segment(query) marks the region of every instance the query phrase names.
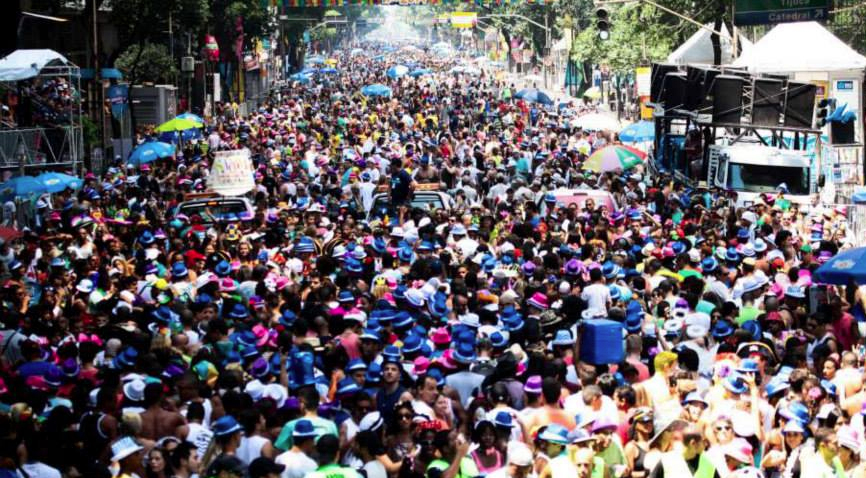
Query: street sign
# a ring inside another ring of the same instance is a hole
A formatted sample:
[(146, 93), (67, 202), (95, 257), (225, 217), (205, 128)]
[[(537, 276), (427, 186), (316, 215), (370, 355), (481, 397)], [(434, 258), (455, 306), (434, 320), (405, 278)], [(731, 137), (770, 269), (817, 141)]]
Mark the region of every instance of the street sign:
[(735, 0), (735, 24), (739, 26), (809, 21), (823, 21), (828, 19), (829, 0)]

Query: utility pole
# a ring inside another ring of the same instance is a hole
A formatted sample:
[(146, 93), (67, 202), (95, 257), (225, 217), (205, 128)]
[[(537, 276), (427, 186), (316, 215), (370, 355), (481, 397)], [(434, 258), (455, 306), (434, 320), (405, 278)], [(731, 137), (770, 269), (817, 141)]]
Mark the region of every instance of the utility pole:
[(548, 26), (548, 12), (549, 11), (545, 10), (544, 21), (545, 41), (545, 45), (542, 57), (543, 72), (544, 84), (545, 89), (548, 89), (548, 62), (550, 58), (550, 30)]
[(93, 0), (92, 5), (93, 29), (93, 44), (94, 66), (94, 84), (96, 88), (96, 117), (99, 121), (100, 141), (100, 151), (104, 158), (105, 144), (105, 129), (104, 106), (102, 81), (100, 71), (98, 36), (97, 2)]

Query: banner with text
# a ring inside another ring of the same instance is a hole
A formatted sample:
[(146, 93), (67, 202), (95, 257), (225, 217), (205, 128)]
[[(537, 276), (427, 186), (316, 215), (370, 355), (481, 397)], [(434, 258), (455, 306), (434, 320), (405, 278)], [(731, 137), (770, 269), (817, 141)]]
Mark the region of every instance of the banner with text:
[(216, 151), (214, 162), (207, 180), (210, 189), (223, 196), (240, 196), (250, 191), (255, 187), (254, 180), (254, 170), (249, 149), (230, 151)]
[(451, 27), (456, 28), (462, 29), (473, 28), (477, 23), (477, 12), (453, 12), (450, 17)]

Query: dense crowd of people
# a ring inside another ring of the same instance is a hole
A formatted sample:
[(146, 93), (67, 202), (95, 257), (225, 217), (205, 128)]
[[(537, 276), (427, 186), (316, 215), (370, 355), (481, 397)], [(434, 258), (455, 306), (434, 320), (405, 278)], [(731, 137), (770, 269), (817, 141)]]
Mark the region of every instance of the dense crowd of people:
[(74, 115), (78, 114), (77, 110), (80, 100), (79, 93), (67, 79), (62, 77), (52, 77), (17, 82), (15, 88), (9, 89), (4, 87), (0, 92), (0, 108), (3, 112), (0, 116), (0, 124), (5, 128), (28, 127), (54, 127), (70, 123)]
[[(208, 121), (201, 141), (186, 141), (175, 156), (136, 166), (120, 162), (99, 177), (89, 173), (81, 190), (57, 193), (37, 204), (40, 220), (18, 240), (0, 245), (3, 272), (0, 353), (0, 476), (52, 477), (515, 478), (861, 478), (865, 476), (864, 288), (813, 284), (812, 272), (851, 242), (844, 209), (792, 202), (780, 189), (741, 209), (724, 190), (687, 188), (644, 167), (598, 172), (583, 167), (589, 153), (620, 143), (614, 131), (591, 132), (571, 126), (577, 105), (550, 108), (518, 98), (511, 81), (449, 71), (466, 57), (366, 47), (337, 56), (336, 73), (311, 74), (309, 80), (292, 82), (247, 116), (228, 106)], [(176, 211), (189, 193), (205, 193), (214, 151), (248, 148), (256, 171), (249, 212), (236, 214), (209, 208), (189, 216)], [(385, 70), (398, 62), (432, 72), (390, 79)], [(363, 96), (359, 90), (375, 82), (391, 87), (390, 96)], [(563, 200), (562, 190), (593, 192), (580, 200)], [(417, 199), (429, 191), (445, 193), (432, 202)]]

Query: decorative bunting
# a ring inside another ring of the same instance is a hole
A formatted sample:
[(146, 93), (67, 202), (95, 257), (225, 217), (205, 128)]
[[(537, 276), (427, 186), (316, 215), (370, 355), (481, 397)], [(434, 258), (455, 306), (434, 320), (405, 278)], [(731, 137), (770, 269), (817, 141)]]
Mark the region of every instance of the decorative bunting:
[[(281, 5), (284, 9), (291, 8), (322, 7), (339, 7), (349, 5), (367, 6), (382, 5), (400, 5), (404, 6), (421, 5), (432, 5), (471, 4), (489, 6), (498, 6), (524, 2), (531, 4), (542, 5), (551, 4), (556, 0), (270, 0), (271, 2)], [(263, 3), (269, 1), (263, 0)]]

